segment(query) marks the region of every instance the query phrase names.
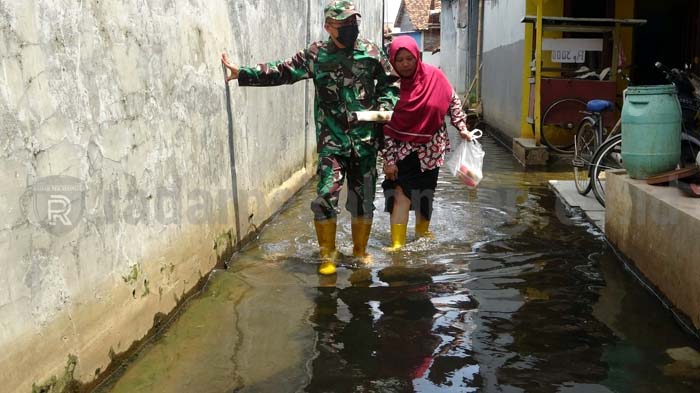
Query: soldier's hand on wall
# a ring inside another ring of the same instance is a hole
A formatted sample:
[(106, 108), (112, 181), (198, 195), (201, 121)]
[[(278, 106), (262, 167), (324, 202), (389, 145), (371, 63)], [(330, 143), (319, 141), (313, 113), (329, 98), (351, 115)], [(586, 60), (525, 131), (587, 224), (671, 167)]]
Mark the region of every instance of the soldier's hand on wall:
[(226, 81), (227, 83), (231, 80), (237, 79), (239, 75), (239, 68), (237, 65), (230, 63), (226, 53), (222, 53), (221, 60), (222, 64), (226, 67), (227, 70), (226, 75)]

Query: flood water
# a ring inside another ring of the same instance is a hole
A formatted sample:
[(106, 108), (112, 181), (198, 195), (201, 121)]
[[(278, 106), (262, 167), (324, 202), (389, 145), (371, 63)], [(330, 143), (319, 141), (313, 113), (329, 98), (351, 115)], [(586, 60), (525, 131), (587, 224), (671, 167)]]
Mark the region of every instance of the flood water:
[[(436, 239), (412, 242), (402, 252), (392, 253), (383, 250), (390, 242), (388, 214), (383, 212), (384, 201), (379, 191), (370, 248), (373, 260), (369, 266), (354, 266), (352, 258), (343, 258), (336, 279), (319, 278), (316, 272), (317, 247), (309, 204), (316, 191), (313, 182), (303, 190), (266, 226), (259, 239), (236, 256), (227, 271), (216, 271), (202, 293), (189, 302), (174, 322), (98, 390), (116, 392), (601, 392), (700, 392), (700, 360), (698, 340), (684, 332), (665, 308), (623, 266), (597, 229), (575, 212), (567, 211), (547, 186), (547, 179), (571, 178), (568, 173), (525, 171), (502, 146), (485, 136), (485, 178), (477, 191), (467, 191), (444, 169), (440, 175), (431, 229)], [(339, 218), (337, 242), (342, 253), (351, 254), (350, 220), (346, 211)], [(413, 216), (409, 224), (409, 238), (413, 237)]]

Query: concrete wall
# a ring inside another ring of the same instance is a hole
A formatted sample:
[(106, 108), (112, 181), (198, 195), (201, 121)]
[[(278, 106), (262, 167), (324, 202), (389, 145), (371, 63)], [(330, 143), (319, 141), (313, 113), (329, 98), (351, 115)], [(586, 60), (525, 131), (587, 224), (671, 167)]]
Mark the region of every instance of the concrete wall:
[[(114, 2), (29, 0), (0, 2), (0, 185), (0, 270), (0, 385), (3, 391), (26, 391), (56, 375), (59, 388), (66, 373), (85, 383), (104, 371), (113, 355), (124, 351), (152, 327), (156, 314), (170, 312), (178, 302), (237, 242), (263, 223), (314, 173), (315, 132), (311, 115), (313, 87), (306, 82), (277, 88), (241, 88), (231, 83), (232, 135), (229, 131), (226, 98), (219, 55), (225, 49), (235, 62), (246, 63), (288, 57), (311, 41), (326, 37), (322, 32), (322, 0), (286, 1), (163, 0)], [(381, 35), (381, 3), (365, 0), (356, 2), (363, 15), (363, 31), (376, 41)]]
[(476, 56), (479, 20), (479, 1), (455, 0), (442, 0), (442, 10), (440, 16), (440, 52), (445, 53), (450, 53), (450, 56), (444, 56), (441, 60), (441, 67), (447, 77), (460, 95), (466, 94), (477, 71)]
[[(464, 1), (447, 0), (443, 0), (441, 4), (441, 28), (440, 32), (441, 62), (441, 68), (453, 86), (461, 96), (467, 91), (469, 82), (467, 76), (468, 52), (468, 37), (466, 25), (466, 10), (460, 10), (460, 4)], [(464, 11), (464, 15), (460, 18), (460, 11)], [(478, 3), (474, 1), (469, 3)], [(461, 7), (466, 6), (462, 4)]]
[(397, 26), (401, 32), (409, 32), (417, 30), (411, 21), (408, 12), (403, 12), (405, 13), (401, 14), (397, 24), (399, 26)]
[(611, 243), (619, 249), (643, 275), (646, 280), (677, 310), (692, 322), (691, 330), (700, 331), (700, 287), (697, 286), (700, 275), (700, 211), (697, 206), (697, 200), (684, 196), (677, 187), (648, 186), (644, 181), (634, 180), (623, 174), (609, 174), (607, 182), (606, 195), (605, 232)]
[(521, 101), (523, 95), (522, 78), (523, 52), (525, 45), (525, 27), (520, 21), (525, 14), (525, 1), (516, 0), (485, 1), (484, 11), (483, 42), (483, 62), (481, 91), (485, 121), (511, 137), (520, 137), (520, 130)]
[(440, 68), (441, 66), (441, 57), (439, 52), (435, 54), (431, 54), (431, 52), (423, 52), (423, 56), (422, 60), (426, 63), (434, 66)]

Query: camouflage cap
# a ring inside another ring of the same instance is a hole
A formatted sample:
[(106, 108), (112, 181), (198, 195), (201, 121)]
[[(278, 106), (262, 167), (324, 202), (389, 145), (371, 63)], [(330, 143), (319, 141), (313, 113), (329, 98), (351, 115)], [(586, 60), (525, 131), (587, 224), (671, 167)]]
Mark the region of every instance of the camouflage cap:
[(325, 18), (328, 18), (341, 21), (346, 19), (351, 16), (356, 15), (360, 15), (358, 11), (356, 11), (354, 4), (348, 0), (333, 0), (324, 8), (324, 12)]

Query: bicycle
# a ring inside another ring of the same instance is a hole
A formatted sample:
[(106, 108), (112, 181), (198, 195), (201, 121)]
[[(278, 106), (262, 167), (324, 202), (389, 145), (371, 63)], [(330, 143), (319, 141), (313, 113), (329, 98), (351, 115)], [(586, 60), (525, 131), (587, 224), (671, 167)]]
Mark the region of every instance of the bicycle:
[(619, 119), (609, 134), (604, 127), (603, 120), (603, 113), (611, 111), (616, 107), (612, 102), (604, 100), (592, 100), (587, 103), (587, 110), (582, 112), (586, 115), (581, 122), (576, 133), (574, 141), (574, 156), (572, 163), (576, 188), (579, 194), (586, 195), (591, 191), (592, 185), (590, 173), (591, 164), (596, 151), (600, 145), (619, 132), (621, 123)]
[[(597, 150), (602, 144), (613, 136), (619, 133), (621, 128), (621, 120), (619, 117), (609, 134), (604, 126), (604, 112), (611, 112), (620, 109), (617, 105), (610, 101), (597, 99), (586, 102), (586, 111), (581, 112), (586, 115), (579, 125), (574, 140), (574, 157), (572, 163), (576, 188), (580, 195), (587, 195), (593, 187), (590, 175), (591, 163)], [(629, 84), (630, 78), (622, 70), (618, 70), (618, 75)]]
[[(574, 152), (574, 139), (577, 128), (583, 117), (582, 113), (586, 108), (586, 103), (578, 98), (564, 98), (556, 101), (549, 105), (544, 112), (540, 121), (541, 129), (541, 142), (550, 149), (558, 153), (569, 154)], [(572, 119), (571, 114), (580, 114), (580, 118), (575, 115)], [(533, 133), (535, 132), (535, 124), (532, 123)]]

